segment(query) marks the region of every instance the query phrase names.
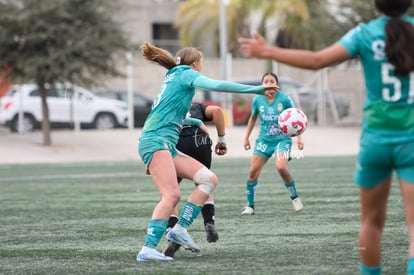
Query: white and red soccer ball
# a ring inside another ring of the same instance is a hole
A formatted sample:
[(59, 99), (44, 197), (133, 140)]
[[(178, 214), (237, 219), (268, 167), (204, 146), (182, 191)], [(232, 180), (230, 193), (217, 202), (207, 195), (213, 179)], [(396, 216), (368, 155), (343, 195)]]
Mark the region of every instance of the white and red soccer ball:
[(296, 136), (301, 135), (306, 129), (308, 125), (308, 120), (306, 114), (301, 110), (297, 108), (290, 108), (283, 110), (280, 114), (278, 120), (278, 125), (280, 130), (287, 136), (293, 137)]

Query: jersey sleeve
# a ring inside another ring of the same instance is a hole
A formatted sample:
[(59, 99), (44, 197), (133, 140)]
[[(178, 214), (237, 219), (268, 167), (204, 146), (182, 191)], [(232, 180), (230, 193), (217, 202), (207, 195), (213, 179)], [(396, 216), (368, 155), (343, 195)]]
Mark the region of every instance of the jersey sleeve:
[(208, 121), (212, 121), (206, 117), (206, 109), (208, 106), (208, 105), (200, 103), (194, 103), (196, 102), (192, 103), (190, 110), (191, 117), (200, 119), (200, 120), (204, 122)]
[(208, 106), (209, 105), (204, 104), (200, 104), (200, 108), (202, 113), (203, 118), (202, 119), (203, 122), (211, 121), (211, 119), (207, 118), (206, 114), (206, 110)]
[(186, 117), (183, 124), (186, 125), (200, 127), (202, 125), (202, 121), (199, 119), (190, 117)]
[(193, 83), (192, 83), (194, 87), (201, 89), (215, 91), (233, 93), (245, 93), (264, 94), (264, 86), (261, 85), (257, 86), (247, 85), (229, 81), (211, 79), (202, 75), (200, 75), (194, 79)]
[(197, 71), (193, 70), (192, 70), (190, 66), (186, 66), (184, 66), (189, 68), (187, 69), (182, 71), (180, 78), (182, 85), (187, 88), (190, 87), (191, 87), (192, 89), (194, 80), (200, 76), (201, 76), (201, 73)]
[(351, 57), (355, 57), (359, 52), (359, 48), (361, 36), (361, 25), (358, 26), (348, 31), (343, 37), (339, 39), (338, 44), (344, 47)]
[(288, 108), (294, 108), (296, 107), (295, 103), (292, 98), (288, 95), (286, 97), (286, 102), (288, 106), (291, 106)]

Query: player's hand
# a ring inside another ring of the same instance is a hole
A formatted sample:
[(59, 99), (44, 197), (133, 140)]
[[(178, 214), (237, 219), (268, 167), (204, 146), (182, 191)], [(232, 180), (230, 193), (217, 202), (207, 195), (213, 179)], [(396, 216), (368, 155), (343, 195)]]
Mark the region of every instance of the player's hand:
[(265, 90), (264, 95), (269, 98), (273, 98), (275, 96), (276, 92), (279, 88), (278, 86), (274, 86), (270, 87), (265, 87)]
[(251, 146), (249, 140), (245, 140), (244, 145), (244, 149), (247, 150), (251, 149)]
[(227, 152), (227, 148), (226, 143), (218, 142), (215, 147), (215, 153), (218, 155), (225, 155)]
[(207, 136), (209, 136), (209, 131), (207, 127), (203, 122), (202, 125), (201, 124), (200, 128)]
[(245, 57), (262, 57), (262, 55), (264, 51), (268, 46), (266, 42), (263, 37), (256, 32), (253, 32), (254, 39), (244, 38), (239, 38), (238, 40), (242, 52)]
[(298, 138), (297, 141), (297, 145), (299, 150), (303, 150), (304, 146), (304, 143), (301, 138)]

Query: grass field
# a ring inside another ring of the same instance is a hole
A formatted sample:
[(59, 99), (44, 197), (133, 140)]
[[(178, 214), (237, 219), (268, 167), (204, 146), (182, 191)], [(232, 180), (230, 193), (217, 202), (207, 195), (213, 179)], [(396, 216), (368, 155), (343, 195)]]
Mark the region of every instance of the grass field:
[[(0, 165), (0, 274), (219, 274), (359, 274), (359, 266), (357, 236), (359, 227), (359, 212), (358, 191), (352, 180), (355, 157), (308, 157), (291, 161), (290, 168), (297, 182), (298, 190), (304, 204), (304, 210), (300, 213), (295, 213), (287, 193), (274, 169), (273, 161), (265, 166), (260, 179), (255, 216), (241, 216), (240, 212), (245, 205), (245, 184), (249, 163), (249, 159), (215, 159), (213, 169), (220, 178), (220, 184), (215, 193), (216, 203), (216, 223), (221, 239), (216, 243), (210, 244), (206, 241), (200, 216), (190, 228), (190, 233), (202, 249), (202, 256), (179, 250), (174, 261), (166, 263), (139, 263), (135, 261), (136, 254), (143, 243), (148, 221), (159, 195), (149, 176), (145, 176), (143, 163), (138, 162), (68, 163), (64, 164)], [(384, 235), (383, 252), (383, 274), (405, 274), (408, 240), (398, 185), (394, 183), (390, 198), (388, 217)], [(190, 181), (183, 181), (181, 206), (193, 186)], [(167, 242), (164, 238), (158, 248), (162, 250)]]

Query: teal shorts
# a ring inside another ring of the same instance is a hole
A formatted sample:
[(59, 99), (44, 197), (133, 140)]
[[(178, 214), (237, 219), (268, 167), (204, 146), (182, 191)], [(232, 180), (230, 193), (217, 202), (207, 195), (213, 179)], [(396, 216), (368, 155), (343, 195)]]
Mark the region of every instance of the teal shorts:
[(139, 140), (138, 147), (138, 152), (141, 158), (147, 167), (148, 167), (153, 157), (153, 154), (157, 151), (164, 150), (169, 150), (173, 159), (177, 155), (177, 151), (175, 147), (175, 145), (173, 145), (165, 141), (164, 138), (160, 137), (152, 137), (150, 138), (142, 138)]
[(354, 180), (357, 185), (362, 188), (370, 188), (374, 187), (386, 179), (392, 176), (392, 172), (395, 170), (399, 178), (406, 182), (413, 183), (414, 185), (414, 142), (395, 144), (391, 144), (377, 143), (371, 139), (365, 138), (362, 135), (360, 143), (360, 149), (354, 175)]
[(292, 139), (290, 138), (275, 138), (275, 141), (270, 142), (265, 140), (266, 139), (258, 138), (256, 141), (254, 148), (253, 154), (261, 156), (267, 160), (267, 159), (271, 158), (273, 154), (276, 154), (282, 152), (286, 154), (288, 159), (290, 157), (289, 156), (292, 144)]

